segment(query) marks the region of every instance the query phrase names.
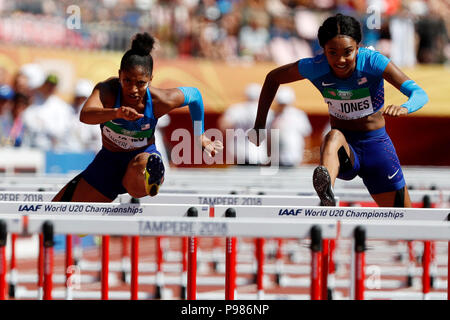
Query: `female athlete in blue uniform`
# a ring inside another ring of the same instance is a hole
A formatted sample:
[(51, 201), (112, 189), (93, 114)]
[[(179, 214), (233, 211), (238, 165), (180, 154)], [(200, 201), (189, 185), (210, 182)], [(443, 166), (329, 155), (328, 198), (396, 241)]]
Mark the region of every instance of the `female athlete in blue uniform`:
[(198, 89), (191, 87), (183, 87), (167, 89), (159, 89), (150, 86), (153, 75), (153, 60), (151, 54), (155, 39), (146, 33), (135, 35), (131, 49), (126, 52), (122, 58), (118, 78), (110, 78), (96, 85), (91, 95), (87, 100), (80, 114), (80, 121), (89, 124), (100, 124), (103, 146), (91, 164), (79, 175), (73, 179), (54, 197), (53, 201), (112, 202), (119, 194), (128, 193), (133, 197), (138, 198), (148, 195), (155, 197), (164, 178), (164, 168), (160, 153), (156, 150), (154, 132), (158, 118), (176, 108), (188, 105), (193, 123), (196, 142), (211, 156), (224, 147), (219, 140), (213, 142), (204, 135), (204, 113), (202, 97)]
[[(328, 106), (331, 128), (321, 145), (320, 164), (313, 172), (313, 185), (324, 206), (335, 206), (333, 188), (336, 178), (351, 180), (357, 175), (361, 177), (370, 194), (379, 206), (388, 207), (410, 207), (411, 203), (400, 164), (391, 140), (386, 132), (384, 115), (396, 117), (403, 116), (416, 111), (428, 102), (427, 94), (412, 80), (408, 77), (386, 57), (376, 51), (358, 46), (361, 40), (361, 27), (358, 21), (351, 17), (338, 14), (327, 19), (318, 31), (318, 37), (324, 53), (311, 58), (302, 59), (296, 62), (282, 66), (271, 71), (266, 77), (259, 100), (258, 111), (254, 126), (256, 130), (265, 128), (267, 113), (280, 84), (288, 83), (304, 79), (309, 79), (321, 93)], [(407, 102), (399, 106), (395, 105), (384, 106), (384, 78), (409, 98)], [(258, 144), (261, 142), (257, 136), (252, 139)]]

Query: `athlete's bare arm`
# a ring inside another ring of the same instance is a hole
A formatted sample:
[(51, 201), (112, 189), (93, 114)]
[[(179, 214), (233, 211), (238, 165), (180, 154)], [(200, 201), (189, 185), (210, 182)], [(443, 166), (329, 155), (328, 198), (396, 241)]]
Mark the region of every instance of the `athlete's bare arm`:
[(183, 94), (180, 90), (176, 88), (166, 89), (161, 89), (153, 87), (149, 87), (152, 96), (152, 100), (154, 105), (154, 114), (157, 119), (168, 113), (174, 109), (178, 108), (183, 106), (184, 100), (185, 98)]
[(118, 82), (118, 78), (109, 78), (109, 79), (96, 85), (92, 93), (88, 98), (80, 113), (80, 121), (87, 124), (100, 124), (114, 119), (121, 118), (126, 120), (133, 121), (143, 117), (143, 114), (138, 113), (134, 108), (123, 106), (115, 109), (113, 108), (118, 90), (119, 90)]
[[(155, 106), (154, 111), (155, 118), (159, 118), (173, 110), (184, 106), (185, 99), (184, 95), (182, 91), (176, 88), (166, 89), (162, 89), (151, 87), (149, 87), (150, 91), (152, 95), (152, 100)], [(202, 134), (196, 139), (196, 143), (210, 156), (214, 156), (216, 153), (220, 152), (223, 148), (222, 142), (218, 140), (212, 141), (204, 134)]]
[(263, 137), (259, 137), (259, 129), (265, 129), (268, 112), (273, 101), (280, 84), (289, 83), (304, 79), (304, 77), (299, 73), (298, 66), (298, 61), (295, 62), (290, 64), (287, 64), (272, 70), (267, 75), (264, 82), (259, 99), (258, 105), (258, 109), (253, 129), (255, 130), (256, 136), (255, 138), (251, 133), (249, 136), (249, 140), (257, 146), (265, 139)]
[[(411, 79), (401, 71), (393, 62), (389, 62), (383, 73), (383, 78), (396, 88), (399, 90), (404, 82)], [(401, 106), (395, 105), (389, 105), (384, 107), (383, 114), (396, 117), (397, 116), (403, 116), (408, 114), (407, 108)]]

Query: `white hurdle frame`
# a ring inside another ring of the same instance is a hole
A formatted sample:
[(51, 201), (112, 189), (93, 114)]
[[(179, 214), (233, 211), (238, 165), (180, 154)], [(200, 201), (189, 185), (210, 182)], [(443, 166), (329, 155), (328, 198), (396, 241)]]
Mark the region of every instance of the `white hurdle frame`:
[[(278, 237), (282, 229), (283, 231), (282, 237), (297, 238), (309, 238), (312, 227), (319, 227), (324, 237), (335, 237), (337, 233), (335, 222), (323, 220), (318, 223), (306, 220), (293, 222), (278, 221), (274, 222), (270, 220), (264, 221), (253, 219), (241, 219), (237, 220), (222, 218), (211, 219), (203, 217), (194, 219), (190, 217), (156, 217), (143, 216), (138, 218), (134, 217), (125, 217), (111, 216), (107, 218), (96, 216), (56, 216), (52, 215), (30, 216), (26, 225), (17, 215), (3, 214), (0, 220), (6, 221), (6, 227), (9, 232), (24, 233), (35, 233), (44, 232), (44, 259), (45, 263), (44, 272), (44, 285), (43, 300), (52, 299), (52, 278), (53, 254), (52, 249), (54, 233), (68, 234), (81, 233), (99, 234), (104, 236), (115, 235), (122, 235), (124, 228), (130, 236), (182, 236), (195, 237), (199, 236), (218, 237), (256, 237), (262, 234), (266, 237)], [(196, 296), (195, 281), (188, 281), (188, 299), (195, 300)], [(188, 277), (196, 277), (195, 264), (189, 263)], [(103, 292), (107, 287), (107, 279), (102, 279), (102, 294), (102, 299), (108, 299), (108, 295)], [(137, 285), (131, 285), (131, 297), (137, 298)], [(137, 264), (134, 264), (132, 277), (137, 279)], [(188, 254), (188, 259), (195, 259)], [(106, 282), (106, 288), (103, 283)]]
[[(93, 216), (115, 215), (140, 217), (141, 216), (156, 216), (177, 217), (186, 216), (189, 208), (195, 208), (198, 212), (199, 217), (209, 217), (209, 206), (193, 205), (173, 204), (169, 206), (161, 204), (112, 203), (92, 203), (70, 202), (25, 202), (5, 201), (0, 203), (0, 218), (5, 213), (17, 214), (25, 217), (37, 215), (46, 215), (50, 214), (56, 216), (66, 215)], [(43, 275), (43, 252), (45, 249), (43, 237), (41, 233), (39, 241), (38, 282), (38, 294), (39, 298), (43, 298)], [(101, 277), (107, 278), (109, 274), (105, 271), (109, 261), (109, 243), (110, 237), (106, 234), (102, 239), (101, 253), (102, 257), (102, 264)], [(70, 249), (66, 251), (66, 298), (70, 300), (72, 291), (69, 279), (71, 275), (67, 267), (73, 264), (72, 251)], [(66, 235), (66, 249), (71, 246), (71, 235)], [(106, 298), (107, 290), (103, 289), (103, 298)], [(13, 271), (13, 276), (17, 275), (16, 271)], [(14, 263), (11, 267), (16, 267)], [(12, 237), (13, 242), (15, 237)], [(164, 212), (162, 215), (161, 210)]]
[[(162, 193), (155, 197), (146, 197), (139, 199), (133, 203), (147, 204), (181, 204), (209, 206), (209, 216), (214, 217), (214, 205), (218, 204), (239, 205), (276, 205), (282, 203), (286, 205), (320, 205), (320, 199), (316, 196), (278, 196), (256, 195), (231, 195), (209, 194), (166, 194)], [(49, 202), (57, 192), (32, 192), (28, 191), (18, 192), (4, 192), (0, 191), (0, 209), (1, 207), (1, 202), (24, 202), (30, 206), (36, 207), (35, 201)], [(161, 237), (157, 237), (157, 286), (156, 291), (158, 296), (161, 296), (164, 284), (164, 279), (162, 269), (163, 258)], [(122, 236), (122, 278), (125, 282), (126, 276), (126, 265), (129, 258), (128, 245), (128, 237)], [(72, 236), (66, 235), (66, 268), (72, 264)], [(15, 268), (15, 264), (14, 253), (12, 253), (11, 266), (13, 276), (10, 282), (10, 290), (13, 296), (17, 275)], [(113, 202), (115, 203), (133, 204), (132, 200), (137, 200), (126, 194), (121, 194)], [(12, 235), (12, 248), (14, 246), (17, 235)], [(186, 271), (186, 264), (183, 258), (183, 269)], [(281, 251), (281, 239), (279, 239), (279, 251)], [(187, 239), (182, 239), (184, 249), (186, 248), (184, 241)], [(183, 284), (181, 292), (185, 292), (185, 287)], [(67, 272), (67, 281), (70, 276)], [(109, 240), (104, 237), (105, 242)], [(258, 242), (261, 245), (262, 240)], [(12, 210), (17, 211), (14, 207)], [(183, 257), (185, 253), (183, 249)], [(261, 255), (257, 256), (261, 259)]]
[[(277, 170), (276, 174), (270, 175), (270, 180), (266, 179), (266, 175), (262, 174), (262, 168), (248, 168), (234, 167), (204, 170), (205, 169), (183, 168), (172, 168), (166, 172), (166, 178), (165, 187), (172, 188), (177, 188), (186, 192), (191, 187), (194, 191), (207, 186), (213, 188), (218, 185), (226, 186), (230, 188), (241, 188), (266, 186), (282, 189), (287, 189), (291, 188), (295, 189), (308, 188), (312, 187), (311, 178), (315, 166), (311, 165), (304, 165), (298, 168)], [(450, 189), (450, 181), (448, 173), (448, 167), (425, 167), (403, 166), (402, 169), (408, 184), (416, 189), (430, 188), (434, 187), (440, 189)], [(64, 175), (60, 174), (38, 174), (0, 175), (2, 179), (2, 183), (0, 183), (0, 189), (11, 190), (16, 186), (13, 185), (21, 184), (23, 188), (27, 184), (31, 186), (40, 184), (46, 188), (53, 186), (64, 186), (77, 173)], [(348, 188), (364, 188), (363, 184), (361, 179), (358, 178), (351, 181), (336, 181), (336, 190)], [(196, 181), (202, 181), (202, 183), (196, 183)]]
[[(450, 213), (450, 209), (412, 208), (399, 208), (343, 207), (315, 207), (275, 206), (261, 206), (257, 207), (235, 206), (233, 208), (236, 212), (236, 217), (284, 218), (289, 220), (302, 219), (314, 219), (317, 221), (324, 219), (333, 219), (338, 225), (338, 230), (340, 230), (340, 225), (347, 221), (362, 221), (361, 224), (369, 222), (367, 217), (370, 213), (375, 219), (392, 223), (410, 221), (418, 221), (424, 223), (445, 223), (449, 220)], [(424, 297), (429, 291), (429, 262), (430, 248), (425, 252), (424, 269), (422, 279)], [(215, 206), (216, 217), (223, 217), (229, 206)], [(353, 284), (355, 279), (353, 278), (355, 265), (351, 265), (350, 297), (354, 297), (355, 293)], [(378, 213), (388, 213), (394, 215), (398, 220), (391, 218), (378, 218), (374, 216)], [(322, 283), (327, 284), (326, 271), (322, 275)], [(322, 297), (325, 297), (326, 284), (323, 288)], [(262, 281), (258, 285), (259, 290), (262, 291)], [(425, 246), (429, 247), (430, 243), (425, 241)], [(338, 232), (338, 240), (342, 234)], [(307, 215), (308, 211), (315, 214)], [(326, 247), (323, 253), (327, 254)], [(450, 265), (449, 267), (449, 277), (450, 275)], [(450, 238), (450, 231), (448, 235)]]
[[(148, 197), (140, 199), (138, 203), (130, 203), (132, 197), (124, 194), (116, 198), (114, 203), (96, 205), (96, 209), (122, 209), (126, 211), (136, 211), (141, 205), (146, 209), (150, 205), (183, 204), (183, 208), (174, 207), (176, 211), (170, 212), (164, 210), (164, 216), (180, 216), (179, 212), (187, 212), (188, 207), (201, 206), (201, 211), (198, 207), (201, 216), (214, 216), (214, 203), (242, 204), (253, 205), (259, 203), (263, 205), (282, 203), (293, 205), (314, 205), (320, 202), (317, 196), (302, 197), (298, 196), (267, 196), (261, 195), (257, 196), (198, 194), (163, 194), (152, 198)], [(7, 192), (0, 195), (4, 198), (15, 200), (0, 202), (0, 208), (1, 212), (26, 212), (32, 214), (39, 214), (48, 213), (46, 207), (51, 207), (56, 215), (65, 214), (73, 208), (71, 213), (92, 215), (87, 210), (90, 204), (82, 203), (32, 202), (26, 202), (31, 199), (38, 200), (47, 200), (57, 193), (47, 192)], [(161, 237), (156, 237), (157, 254), (156, 295), (161, 297), (164, 284), (164, 278), (162, 270), (163, 258)], [(66, 235), (66, 277), (67, 299), (71, 299), (72, 290), (69, 279), (71, 275), (68, 268), (73, 264), (72, 249), (72, 235)], [(43, 294), (43, 281), (42, 254), (44, 250), (42, 234), (40, 239), (39, 263), (38, 261), (39, 271), (38, 284), (40, 298)], [(14, 251), (12, 250), (10, 286), (10, 292), (14, 296), (18, 276), (16, 269)], [(128, 242), (128, 237), (122, 236), (122, 279), (126, 278), (126, 262), (129, 258), (127, 250)], [(109, 263), (106, 257), (109, 256), (109, 237), (105, 236), (102, 240), (101, 254), (103, 264)], [(12, 234), (12, 249), (14, 248), (17, 235)], [(107, 271), (102, 267), (101, 277), (108, 277)], [(183, 258), (183, 269), (186, 271), (186, 264)], [(181, 290), (185, 293), (186, 288), (183, 284)], [(205, 201), (212, 206), (204, 205)], [(132, 247), (136, 246), (136, 238)], [(186, 277), (182, 276), (182, 284)], [(150, 214), (146, 210), (143, 214)], [(259, 263), (261, 263), (261, 256), (259, 256)], [(103, 295), (105, 298), (106, 290)]]
[[(302, 238), (313, 237), (312, 229), (318, 226), (322, 228), (323, 237), (331, 238), (337, 236), (337, 221), (328, 219), (269, 219), (242, 218), (238, 219), (217, 218), (213, 219), (203, 218), (151, 217), (145, 216), (137, 218), (130, 217), (68, 216), (59, 217), (52, 215), (30, 216), (27, 227), (15, 214), (5, 214), (0, 217), (7, 231), (18, 233), (24, 232), (35, 233), (44, 231), (45, 256), (44, 299), (52, 299), (52, 251), (53, 233), (71, 234), (76, 233), (95, 233), (105, 235), (122, 235), (125, 228), (128, 234), (136, 236), (195, 236), (232, 237), (295, 237)], [(361, 282), (364, 278), (364, 238), (383, 239), (445, 240), (450, 242), (450, 223), (446, 221), (367, 221), (343, 220), (341, 224), (341, 236), (347, 238), (355, 237), (355, 250), (363, 255), (355, 256), (355, 272), (357, 280), (354, 285), (357, 299), (364, 299)], [(365, 232), (363, 236), (357, 234), (361, 229)], [(0, 234), (4, 235), (6, 231), (1, 229)], [(4, 276), (0, 275), (0, 280), (4, 281)], [(162, 228), (154, 226), (167, 226), (167, 228)], [(189, 298), (196, 299), (194, 290), (194, 295)], [(358, 250), (358, 245), (363, 247)]]

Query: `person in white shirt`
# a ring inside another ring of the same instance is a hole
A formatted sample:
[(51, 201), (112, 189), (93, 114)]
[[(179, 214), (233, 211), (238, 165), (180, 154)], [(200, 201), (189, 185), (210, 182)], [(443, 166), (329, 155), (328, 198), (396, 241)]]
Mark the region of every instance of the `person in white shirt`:
[[(274, 118), (270, 125), (270, 129), (278, 129), (279, 135), (279, 163), (281, 167), (295, 167), (300, 165), (303, 160), (306, 139), (312, 134), (312, 127), (307, 115), (304, 111), (293, 106), (295, 99), (295, 94), (293, 89), (289, 87), (280, 87), (275, 97), (276, 103), (274, 107)], [(278, 156), (272, 153), (271, 158)]]
[(44, 150), (56, 150), (64, 143), (66, 136), (66, 131), (70, 124), (71, 118), (71, 106), (55, 94), (58, 83), (58, 77), (53, 74), (49, 74), (42, 85), (38, 88), (34, 94), (32, 104), (24, 111), (23, 120), (25, 130), (23, 144), (25, 146), (37, 148)]
[[(245, 90), (246, 101), (237, 103), (229, 106), (219, 119), (218, 122), (219, 129), (223, 131), (226, 135), (226, 131), (232, 129), (234, 136), (234, 151), (229, 147), (231, 142), (227, 142), (227, 153), (232, 156), (236, 164), (256, 165), (265, 164), (269, 161), (265, 143), (258, 147), (251, 143), (249, 143), (246, 137), (246, 132), (253, 127), (254, 120), (256, 116), (259, 96), (262, 86), (256, 83), (249, 83)], [(269, 122), (273, 113), (269, 110)]]
[(93, 82), (87, 79), (79, 79), (76, 84), (73, 97), (72, 108), (70, 123), (66, 131), (66, 138), (64, 143), (61, 147), (62, 150), (69, 152), (98, 152), (101, 148), (102, 145), (100, 131), (99, 127), (85, 124), (80, 121), (80, 113), (83, 106), (87, 99), (91, 94), (94, 88)]

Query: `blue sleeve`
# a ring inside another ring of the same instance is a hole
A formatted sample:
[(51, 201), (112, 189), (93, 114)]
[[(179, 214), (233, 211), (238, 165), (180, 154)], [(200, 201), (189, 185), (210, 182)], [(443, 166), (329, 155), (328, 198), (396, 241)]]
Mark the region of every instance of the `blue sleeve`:
[(301, 76), (306, 79), (313, 81), (314, 79), (319, 78), (329, 72), (329, 68), (327, 60), (324, 54), (319, 54), (314, 57), (301, 59), (298, 62), (298, 70)]
[(416, 111), (423, 107), (428, 101), (428, 96), (424, 90), (420, 87), (412, 80), (407, 80), (401, 85), (400, 90), (402, 93), (409, 97), (408, 101), (401, 105), (408, 109), (408, 114)]
[[(370, 70), (365, 70), (375, 76), (382, 76), (383, 73), (390, 61), (391, 60), (377, 51), (369, 49), (364, 48), (364, 49), (368, 55), (369, 69)], [(362, 50), (363, 48), (359, 49)]]
[(298, 62), (298, 70), (301, 76), (306, 79), (311, 79), (311, 77), (313, 74), (313, 58), (303, 58), (305, 59), (300, 59)]
[(184, 100), (183, 105), (188, 105), (194, 131), (194, 135), (198, 136), (204, 134), (204, 107), (202, 97), (200, 92), (197, 88), (193, 87), (178, 87), (179, 91), (180, 89), (184, 95)]

